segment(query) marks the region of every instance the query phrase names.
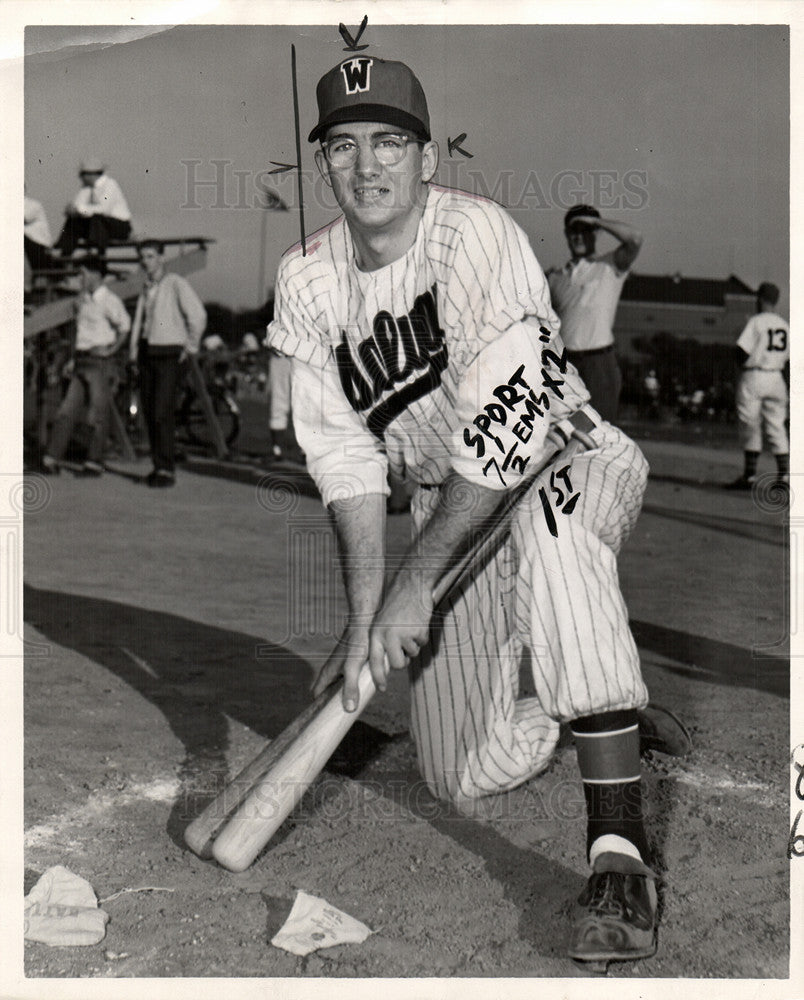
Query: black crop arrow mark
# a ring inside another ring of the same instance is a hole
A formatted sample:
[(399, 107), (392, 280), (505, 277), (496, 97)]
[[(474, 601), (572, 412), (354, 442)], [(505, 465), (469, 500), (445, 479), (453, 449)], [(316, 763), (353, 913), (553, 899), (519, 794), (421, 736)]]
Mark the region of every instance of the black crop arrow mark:
[(355, 37), (353, 38), (350, 32), (343, 23), (339, 23), (339, 31), (346, 44), (344, 51), (360, 51), (366, 49), (368, 45), (359, 46), (358, 43), (364, 31), (368, 21), (368, 17), (366, 14), (362, 21)]
[(460, 144), (467, 138), (467, 134), (464, 132), (459, 135), (453, 140), (448, 137), (448, 152), (451, 157), (454, 151), (461, 153), (465, 158), (473, 158), (474, 155), (462, 148)]
[(282, 163), (275, 161), (270, 161), (276, 168), (278, 168), (267, 172), (270, 174), (279, 174), (296, 168), (297, 164), (288, 164)]

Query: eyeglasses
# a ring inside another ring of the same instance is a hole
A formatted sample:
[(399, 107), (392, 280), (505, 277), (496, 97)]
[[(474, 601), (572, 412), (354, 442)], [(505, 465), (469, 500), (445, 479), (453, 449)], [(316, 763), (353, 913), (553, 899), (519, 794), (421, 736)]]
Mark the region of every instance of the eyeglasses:
[[(408, 143), (424, 143), (422, 139), (389, 133), (384, 133), (370, 137), (371, 147), (375, 157), (382, 164), (386, 166), (392, 166), (402, 161), (406, 154)], [(357, 159), (359, 147), (357, 141), (352, 137), (336, 137), (322, 144), (324, 154), (330, 166), (337, 168), (345, 168), (354, 164)]]

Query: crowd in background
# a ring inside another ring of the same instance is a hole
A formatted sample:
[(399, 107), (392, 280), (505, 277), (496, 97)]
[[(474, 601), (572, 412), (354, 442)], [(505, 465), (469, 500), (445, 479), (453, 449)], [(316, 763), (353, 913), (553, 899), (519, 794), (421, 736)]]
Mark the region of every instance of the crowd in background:
[[(80, 189), (65, 209), (62, 229), (55, 243), (43, 204), (24, 191), (24, 243), (26, 310), (68, 294), (73, 304), (74, 329), (55, 348), (48, 334), (40, 335), (40, 344), (26, 344), (26, 385), (36, 392), (35, 466), (49, 475), (58, 474), (80, 425), (89, 430), (79, 471), (85, 475), (101, 476), (109, 443), (110, 417), (120, 383), (139, 395), (138, 408), (144, 418), (153, 468), (145, 479), (149, 486), (171, 486), (175, 481), (177, 411), (186, 397), (187, 368), (200, 361), (199, 371), (215, 401), (222, 394), (241, 391), (268, 402), (268, 458), (301, 461), (290, 423), (289, 363), (275, 354), (270, 361), (255, 332), (244, 332), (237, 344), (208, 329), (208, 313), (187, 279), (169, 270), (163, 241), (134, 237), (131, 212), (119, 183), (107, 174), (105, 164), (97, 157), (86, 157), (79, 166)], [(145, 279), (132, 316), (107, 282), (112, 273), (107, 253), (110, 248), (134, 248)], [(262, 307), (258, 329), (263, 331), (272, 311)], [(129, 344), (127, 364), (122, 362), (125, 342)], [(208, 410), (204, 408), (200, 418), (210, 422)]]

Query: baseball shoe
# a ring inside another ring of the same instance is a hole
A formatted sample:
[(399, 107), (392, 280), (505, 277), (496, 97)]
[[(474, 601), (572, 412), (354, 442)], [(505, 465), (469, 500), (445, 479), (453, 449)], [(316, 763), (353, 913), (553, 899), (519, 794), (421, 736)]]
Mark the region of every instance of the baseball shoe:
[(686, 727), (676, 715), (660, 706), (652, 704), (637, 712), (638, 717), (641, 754), (649, 750), (677, 757), (685, 757), (691, 752), (692, 742), (690, 734)]
[(736, 479), (729, 483), (725, 484), (723, 488), (727, 490), (738, 491), (750, 491), (756, 483), (756, 477), (749, 477), (742, 475)]
[(568, 951), (569, 957), (580, 963), (592, 963), (597, 972), (600, 964), (612, 961), (628, 961), (652, 956), (657, 949), (656, 930), (657, 896), (654, 873), (640, 861), (620, 853), (604, 852), (596, 858), (591, 877), (577, 901), (576, 919), (572, 932)]
[(102, 465), (93, 461), (85, 461), (82, 467), (81, 472), (82, 475), (88, 477), (99, 477), (103, 475), (104, 469)]
[(52, 456), (44, 454), (40, 459), (38, 471), (39, 471), (46, 475), (60, 475), (60, 465)]

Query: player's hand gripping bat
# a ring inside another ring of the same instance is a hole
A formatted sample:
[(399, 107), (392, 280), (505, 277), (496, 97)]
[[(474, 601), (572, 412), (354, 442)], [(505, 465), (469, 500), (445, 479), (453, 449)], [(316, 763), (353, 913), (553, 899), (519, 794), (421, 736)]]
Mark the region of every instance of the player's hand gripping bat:
[[(294, 721), (242, 770), (185, 830), (185, 842), (195, 853), (207, 858), (213, 856), (223, 866), (232, 871), (243, 871), (249, 866), (297, 804), (326, 764), (335, 749), (376, 692), (367, 661), (358, 676), (359, 708), (348, 714), (341, 705), (342, 679), (325, 689)], [(569, 461), (580, 449), (597, 447), (584, 432), (573, 430), (568, 445), (557, 438), (550, 438), (564, 447), (544, 462), (516, 488), (508, 493), (488, 523), (488, 528), (444, 575), (433, 591), (434, 606), (438, 606), (471, 568), (479, 565), (497, 546), (507, 531), (516, 503), (546, 467), (559, 459)]]

